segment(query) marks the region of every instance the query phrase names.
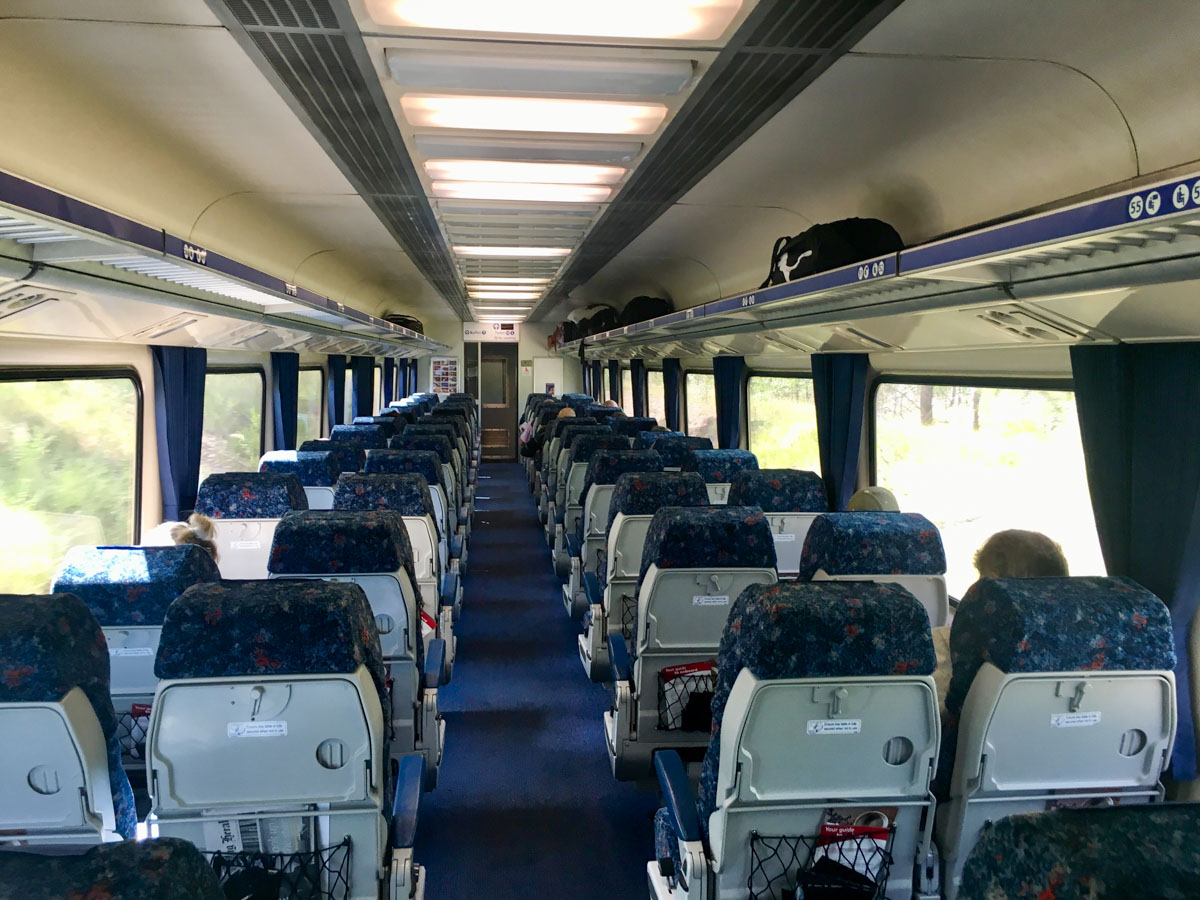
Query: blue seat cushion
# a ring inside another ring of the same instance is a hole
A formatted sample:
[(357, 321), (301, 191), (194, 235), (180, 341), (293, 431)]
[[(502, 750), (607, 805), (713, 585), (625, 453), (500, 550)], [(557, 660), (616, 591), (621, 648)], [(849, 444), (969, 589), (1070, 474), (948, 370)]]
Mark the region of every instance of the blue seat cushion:
[(703, 437), (664, 435), (655, 442), (654, 448), (662, 458), (664, 467), (671, 468), (683, 468), (685, 463), (691, 459), (692, 451), (700, 449), (712, 449), (712, 443), (710, 439)]
[(609, 533), (617, 515), (652, 515), (663, 507), (678, 507), (709, 506), (709, 500), (704, 481), (695, 473), (667, 472), (639, 472), (622, 474), (617, 478), (609, 506), (608, 527)]
[(367, 457), (364, 474), (417, 474), (423, 476), (429, 486), (441, 486), (443, 475), (440, 458), (437, 453), (429, 450), (374, 450)]
[(641, 432), (650, 430), (658, 424), (656, 419), (652, 417), (623, 416), (612, 420), (611, 425), (614, 432), (627, 438), (633, 439)]
[(269, 573), (280, 575), (380, 574), (408, 570), (411, 582), (415, 585), (411, 546), (401, 514), (388, 510), (361, 511), (324, 510), (293, 513), (281, 519), (276, 529), (268, 562)]
[(340, 476), (334, 498), (334, 510), (391, 510), (405, 516), (436, 516), (428, 484), (424, 476), (416, 473), (392, 474), (368, 474), (360, 475), (348, 473)]
[[(619, 450), (598, 449), (592, 453), (589, 460), (580, 496), (582, 502), (586, 502), (587, 495), (594, 485), (614, 485), (621, 474), (632, 472), (660, 472), (662, 468), (661, 459), (655, 451)], [(586, 524), (584, 516), (580, 516), (577, 527), (577, 536), (582, 545)]]
[(757, 458), (749, 451), (734, 449), (699, 449), (691, 451), (690, 457), (685, 458), (682, 465), (683, 471), (696, 471), (707, 484), (720, 483), (730, 483), (738, 472), (758, 468)]
[(386, 439), (396, 435), (399, 431), (399, 424), (393, 416), (378, 415), (380, 416), (358, 416), (353, 419), (351, 425), (375, 425), (380, 427), (380, 434)]
[(171, 602), (193, 584), (220, 581), (219, 571), (211, 555), (197, 544), (185, 544), (176, 546), (148, 547), (75, 547), (70, 550), (56, 576), (52, 590), (56, 594), (71, 593), (82, 599), (102, 626), (151, 626), (160, 624)]
[(259, 471), (277, 474), (293, 474), (299, 478), (303, 486), (311, 487), (334, 486), (342, 471), (341, 458), (329, 451), (272, 451), (260, 462)]
[(298, 449), (303, 452), (314, 451), (324, 451), (332, 453), (338, 461), (341, 472), (355, 472), (362, 471), (366, 456), (366, 451), (361, 444), (348, 441), (335, 441), (324, 439), (314, 439), (303, 442)]
[(656, 431), (651, 430), (639, 432), (635, 437), (634, 449), (653, 449), (657, 441), (665, 437), (687, 437), (683, 432), (675, 431)]
[(334, 425), (330, 432), (330, 440), (357, 444), (366, 449), (380, 449), (386, 446), (387, 437), (384, 433), (384, 426), (368, 424)]
[(591, 405), (585, 411), (585, 415), (602, 422), (624, 415), (623, 411), (618, 408)]
[(452, 424), (415, 424), (406, 426), (403, 432), (403, 436), (444, 436), (450, 441), (452, 446), (458, 441), (459, 434)]
[(414, 450), (431, 451), (437, 453), (440, 461), (445, 464), (450, 464), (453, 460), (453, 448), (450, 440), (442, 435), (410, 435), (406, 434), (392, 438), (388, 443), (388, 448), (395, 450)]
[(569, 464), (589, 462), (595, 453), (602, 450), (614, 451), (621, 450), (628, 450), (629, 446), (626, 438), (613, 434), (608, 428), (602, 428), (576, 433), (569, 449)]
[(815, 472), (787, 469), (750, 470), (739, 471), (733, 478), (727, 502), (732, 505), (755, 505), (767, 512), (791, 512), (820, 513), (828, 511), (828, 500), (823, 480)]
[(446, 414), (436, 415), (430, 415), (419, 417), (416, 424), (420, 425), (449, 426), (457, 438), (469, 443), (471, 437), (470, 428), (464, 416)]
[(195, 511), (212, 518), (250, 519), (277, 518), (292, 510), (306, 510), (308, 506), (306, 494), (298, 477), (291, 474), (257, 473), (221, 473), (209, 475), (199, 487)]
[(754, 507), (708, 506), (664, 507), (656, 511), (648, 529), (643, 551), (636, 596), (640, 593), (643, 582), (651, 564), (660, 569), (685, 568), (711, 569), (730, 568), (755, 568), (774, 569), (776, 565), (775, 547), (769, 525), (762, 511)]
[(946, 567), (944, 550), (938, 528), (925, 517), (914, 513), (882, 512), (835, 512), (821, 515), (813, 521), (803, 546), (799, 568), (799, 579), (808, 581), (821, 568), (829, 575), (886, 575), (890, 574), (931, 575), (944, 574)]

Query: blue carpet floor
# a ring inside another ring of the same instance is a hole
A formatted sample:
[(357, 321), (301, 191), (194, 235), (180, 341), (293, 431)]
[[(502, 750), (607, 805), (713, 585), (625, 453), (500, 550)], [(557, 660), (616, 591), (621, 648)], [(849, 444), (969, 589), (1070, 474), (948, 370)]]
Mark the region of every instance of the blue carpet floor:
[(458, 627), (458, 653), (452, 683), (441, 690), (439, 704), (446, 720), (446, 748), (437, 789), (422, 798), (415, 859), (426, 867), (429, 900), (456, 900), (474, 897), (619, 900), (646, 897), (645, 864), (653, 854), (652, 816), (658, 805), (656, 797), (613, 779), (604, 745), (602, 715), (609, 705), (609, 690), (588, 681), (576, 654), (578, 628), (567, 616), (522, 467), (517, 464), (490, 464), (482, 466), (462, 614)]

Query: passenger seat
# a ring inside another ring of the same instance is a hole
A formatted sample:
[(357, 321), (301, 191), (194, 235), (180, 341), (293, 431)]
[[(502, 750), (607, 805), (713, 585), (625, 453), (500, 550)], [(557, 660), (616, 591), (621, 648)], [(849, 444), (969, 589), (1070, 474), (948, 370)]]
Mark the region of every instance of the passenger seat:
[(223, 579), (264, 579), (268, 577), (267, 562), (275, 529), (280, 519), (289, 512), (308, 509), (306, 494), (297, 476), (266, 473), (228, 473), (209, 475), (200, 486), (195, 511), (213, 519), (218, 566)]
[(757, 458), (749, 451), (734, 449), (724, 449), (712, 450), (698, 449), (691, 452), (690, 456), (684, 458), (681, 467), (682, 471), (694, 471), (701, 475), (706, 484), (711, 504), (727, 504), (733, 478), (741, 471), (758, 469)]
[(258, 471), (276, 474), (293, 474), (299, 478), (304, 489), (309, 509), (331, 509), (333, 505), (334, 489), (342, 470), (341, 460), (332, 451), (305, 451), (279, 450), (266, 452), (260, 459)]
[(785, 469), (747, 469), (734, 474), (727, 503), (738, 506), (757, 506), (763, 510), (770, 525), (777, 553), (777, 569), (781, 578), (797, 578), (799, 573), (801, 553), (810, 527), (815, 518), (829, 509), (824, 481), (814, 472)]

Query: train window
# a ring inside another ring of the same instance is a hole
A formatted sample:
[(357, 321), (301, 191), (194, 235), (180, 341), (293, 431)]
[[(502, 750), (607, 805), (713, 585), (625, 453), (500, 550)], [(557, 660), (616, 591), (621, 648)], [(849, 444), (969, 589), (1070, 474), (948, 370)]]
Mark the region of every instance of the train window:
[(345, 372), (344, 383), (343, 423), (348, 424), (353, 422), (354, 415), (353, 396), (353, 375), (352, 368), (348, 367)]
[(381, 395), (383, 377), (381, 364), (374, 367), (374, 379), (373, 402), (371, 415), (376, 415), (378, 411), (382, 408)]
[(322, 411), (325, 386), (325, 377), (322, 369), (318, 368), (300, 369), (298, 390), (297, 446), (310, 439), (319, 439), (322, 435)]
[(35, 374), (0, 381), (0, 535), (0, 591), (16, 593), (45, 593), (66, 550), (74, 545), (125, 544), (138, 540), (139, 457), (142, 405), (138, 383), (127, 374)]
[(686, 433), (692, 436), (708, 437), (716, 447), (718, 439), (717, 435), (715, 390), (715, 377), (709, 373), (687, 373), (685, 379), (686, 425)]
[(655, 370), (648, 371), (647, 415), (656, 419), (659, 424), (665, 426), (666, 421), (665, 390), (663, 372)]
[(623, 411), (629, 416), (633, 416), (634, 412), (632, 382), (631, 370), (624, 367), (621, 371), (621, 380), (622, 394), (620, 400)]
[(213, 473), (256, 471), (263, 447), (264, 378), (262, 369), (224, 370), (210, 369), (206, 376), (200, 470), (200, 480)]
[(747, 392), (749, 430), (749, 449), (755, 453), (762, 468), (789, 468), (820, 472), (820, 460), (812, 379), (807, 377), (785, 376), (752, 376), (748, 379)]
[(976, 577), (972, 559), (977, 548), (993, 533), (1010, 527), (1044, 532), (1063, 547), (1072, 575), (1105, 573), (1089, 495), (1074, 396), (1071, 391), (1006, 388), (964, 384), (884, 383), (874, 393), (875, 482), (894, 491), (903, 510), (923, 513), (940, 528), (947, 558), (947, 583), (951, 594), (960, 598)]

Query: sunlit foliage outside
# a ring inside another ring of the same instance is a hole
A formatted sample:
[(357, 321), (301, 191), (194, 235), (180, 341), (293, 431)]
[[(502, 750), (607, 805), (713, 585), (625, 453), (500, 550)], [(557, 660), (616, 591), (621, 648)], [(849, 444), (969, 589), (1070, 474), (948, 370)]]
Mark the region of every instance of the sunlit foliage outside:
[(716, 403), (715, 398), (715, 379), (713, 375), (700, 373), (687, 373), (685, 380), (687, 421), (685, 431), (689, 436), (708, 437), (717, 447)]
[(299, 372), (298, 395), (297, 447), (309, 439), (317, 439), (321, 438), (321, 418), (324, 383), (321, 369), (304, 369)]
[(820, 472), (820, 463), (815, 410), (811, 378), (768, 376), (753, 376), (748, 379), (747, 394), (749, 429), (749, 449), (756, 455), (760, 468), (789, 468)]
[(256, 471), (262, 448), (262, 416), (264, 381), (262, 375), (256, 372), (232, 373), (208, 372), (205, 381), (204, 414), (201, 450), (200, 481), (212, 473)]
[(627, 367), (621, 370), (622, 387), (621, 406), (626, 415), (630, 416), (634, 415), (632, 381), (631, 372)]
[(665, 393), (663, 375), (662, 371), (648, 371), (647, 415), (656, 419), (659, 425), (665, 427), (666, 423)]
[(130, 378), (0, 383), (0, 593), (45, 593), (65, 552), (70, 546), (130, 543), (133, 539), (137, 433), (137, 390)]

